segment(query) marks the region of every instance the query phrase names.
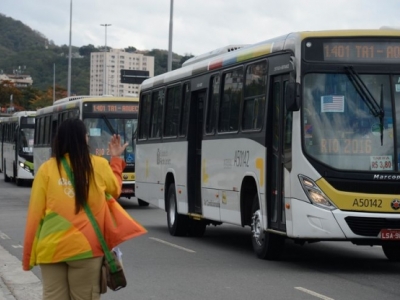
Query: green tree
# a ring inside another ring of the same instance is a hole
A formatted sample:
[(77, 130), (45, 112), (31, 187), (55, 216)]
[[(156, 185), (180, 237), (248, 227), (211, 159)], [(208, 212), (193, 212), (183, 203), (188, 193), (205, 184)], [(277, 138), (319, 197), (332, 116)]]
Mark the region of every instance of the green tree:
[(125, 51), (129, 53), (133, 53), (136, 52), (137, 49), (135, 47), (131, 46), (130, 46), (126, 48), (125, 47)]
[(89, 56), (90, 58), (90, 54), (93, 52), (97, 52), (100, 50), (94, 46), (95, 45), (89, 44), (89, 45), (80, 47), (79, 50), (79, 54), (82, 56)]

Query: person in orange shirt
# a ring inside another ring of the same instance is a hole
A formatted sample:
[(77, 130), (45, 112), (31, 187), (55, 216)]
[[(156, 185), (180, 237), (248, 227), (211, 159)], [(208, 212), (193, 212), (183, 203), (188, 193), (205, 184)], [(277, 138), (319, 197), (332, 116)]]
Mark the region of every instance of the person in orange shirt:
[[(53, 157), (40, 166), (33, 183), (27, 217), (23, 253), (23, 270), (31, 270), (36, 264), (41, 267), (44, 300), (67, 300), (100, 299), (100, 274), (104, 253), (90, 220), (82, 207), (87, 204), (92, 212), (110, 249), (127, 240), (145, 233), (145, 229), (133, 219), (129, 215), (116, 201), (121, 193), (122, 181), (121, 177), (125, 162), (120, 157), (128, 144), (121, 144), (121, 138), (117, 135), (112, 136), (109, 143), (110, 163), (104, 158), (90, 154), (88, 144), (88, 137), (86, 127), (80, 119), (69, 119), (61, 123), (54, 141)], [(60, 161), (64, 156), (72, 170), (74, 181), (74, 187)]]

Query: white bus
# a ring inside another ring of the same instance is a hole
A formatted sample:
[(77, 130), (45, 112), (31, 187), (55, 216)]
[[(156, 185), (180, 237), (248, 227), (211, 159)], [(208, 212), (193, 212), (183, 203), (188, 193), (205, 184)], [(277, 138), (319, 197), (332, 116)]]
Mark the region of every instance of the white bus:
[[(54, 105), (37, 110), (36, 121), (36, 131), (34, 145), (34, 168), (36, 172), (41, 164), (48, 159), (49, 159), (52, 153), (52, 142), (58, 127), (61, 122), (69, 118), (79, 118), (85, 122), (89, 136), (89, 145), (91, 153), (97, 155), (105, 157), (109, 160), (108, 145), (111, 134), (119, 134), (124, 142), (128, 142), (129, 146), (125, 149), (124, 158), (127, 165), (122, 174), (123, 180), (123, 184), (121, 196), (129, 198), (135, 196), (135, 137), (137, 125), (138, 111), (138, 97), (89, 96), (76, 96), (62, 99), (55, 101)], [(139, 201), (140, 206), (146, 206), (149, 204), (143, 201)]]
[(0, 118), (0, 169), (3, 173), (5, 182), (15, 181), (18, 186), (22, 185), (26, 182), (31, 183), (33, 179), (33, 148), (35, 116), (36, 111), (23, 111), (19, 112), (15, 112), (12, 116)]
[(278, 259), (288, 238), (300, 243), (324, 241), (349, 241), (357, 245), (381, 245), (384, 253), (389, 260), (400, 261), (400, 30), (342, 30), (336, 31), (302, 32), (292, 33), (235, 50), (227, 48), (225, 53), (215, 56), (221, 50), (185, 62), (182, 68), (148, 79), (142, 83), (137, 143), (136, 192), (138, 197), (166, 211), (169, 231), (173, 235), (202, 236), (207, 225), (226, 223), (251, 227), (252, 244), (257, 257), (265, 259)]

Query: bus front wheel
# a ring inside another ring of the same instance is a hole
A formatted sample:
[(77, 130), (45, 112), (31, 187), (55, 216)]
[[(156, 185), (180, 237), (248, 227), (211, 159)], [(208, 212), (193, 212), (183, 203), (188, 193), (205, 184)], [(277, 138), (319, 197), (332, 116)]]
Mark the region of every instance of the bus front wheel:
[(172, 236), (185, 236), (188, 231), (188, 224), (189, 220), (187, 216), (182, 215), (177, 213), (177, 203), (176, 192), (174, 183), (171, 183), (168, 189), (167, 204), (167, 215), (168, 227), (169, 231)]
[(190, 219), (189, 221), (188, 234), (189, 236), (194, 237), (202, 237), (204, 234), (205, 233), (207, 224), (202, 220), (198, 220)]
[(149, 205), (149, 203), (144, 201), (145, 200), (138, 199), (138, 202), (139, 206), (144, 207), (150, 206)]
[(258, 258), (262, 259), (273, 260), (278, 260), (283, 250), (285, 241), (284, 237), (273, 233), (264, 231), (262, 224), (262, 215), (261, 211), (259, 207), (259, 202), (257, 194), (256, 194), (253, 201), (252, 210), (252, 222), (251, 226), (252, 232), (252, 243), (253, 249)]
[(398, 241), (397, 243), (393, 243), (383, 244), (382, 247), (384, 253), (388, 260), (395, 262), (400, 262), (400, 244)]

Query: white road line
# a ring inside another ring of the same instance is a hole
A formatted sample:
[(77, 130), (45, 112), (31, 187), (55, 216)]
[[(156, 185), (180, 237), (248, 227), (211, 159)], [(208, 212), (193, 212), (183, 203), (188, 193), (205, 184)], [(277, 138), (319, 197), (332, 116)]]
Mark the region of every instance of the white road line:
[(314, 296), (321, 299), (326, 300), (334, 300), (334, 299), (323, 295), (310, 290), (306, 289), (302, 287), (296, 287), (294, 288), (303, 292)]
[(10, 237), (9, 237), (4, 233), (0, 231), (0, 238), (5, 240), (6, 239), (10, 239)]
[(12, 245), (13, 248), (23, 248), (23, 246), (21, 245)]
[(166, 241), (156, 238), (152, 237), (150, 237), (148, 238), (158, 242), (171, 246), (190, 253), (195, 253), (195, 251), (179, 246), (175, 244), (170, 243)]

